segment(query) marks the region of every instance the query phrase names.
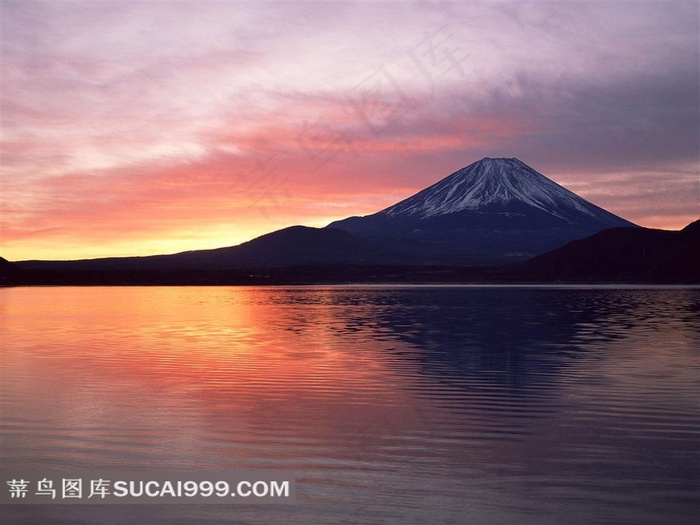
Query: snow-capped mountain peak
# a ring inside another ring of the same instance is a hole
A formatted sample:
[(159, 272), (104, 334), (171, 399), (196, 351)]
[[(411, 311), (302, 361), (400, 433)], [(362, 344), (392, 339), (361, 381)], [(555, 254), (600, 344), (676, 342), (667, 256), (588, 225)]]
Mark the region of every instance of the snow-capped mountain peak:
[(585, 200), (539, 173), (516, 158), (485, 158), (457, 171), (420, 192), (379, 212), (361, 217), (351, 217), (331, 223), (329, 227), (343, 230), (398, 254), (438, 262), (478, 264), (523, 260), (607, 228), (636, 226), (631, 223)]
[(484, 158), (452, 174), (433, 185), (406, 199), (380, 212), (380, 214), (390, 217), (403, 216), (412, 216), (416, 218), (426, 218), (468, 210), (479, 210), (491, 205), (506, 205), (516, 202), (528, 205), (564, 219), (568, 214), (565, 209), (596, 217), (605, 212), (531, 168), (517, 158)]

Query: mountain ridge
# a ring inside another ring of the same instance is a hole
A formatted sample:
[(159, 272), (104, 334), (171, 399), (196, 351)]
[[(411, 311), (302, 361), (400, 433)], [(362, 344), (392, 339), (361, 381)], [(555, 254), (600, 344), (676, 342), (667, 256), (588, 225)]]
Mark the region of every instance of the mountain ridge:
[(168, 270), (177, 269), (211, 269), (233, 267), (254, 266), (271, 267), (290, 264), (352, 262), (363, 262), (371, 259), (379, 254), (376, 248), (342, 230), (295, 225), (265, 234), (235, 246), (210, 249), (185, 251), (172, 254), (128, 257), (113, 257), (64, 261), (48, 261), (36, 260), (20, 261), (13, 264), (22, 269), (40, 269), (48, 267), (59, 269), (95, 269), (99, 270), (122, 269)]
[(575, 241), (529, 260), (516, 270), (516, 275), (520, 278), (537, 282), (571, 282), (584, 283), (629, 282), (673, 284), (700, 284), (700, 220), (696, 220), (681, 230), (673, 231), (645, 228), (615, 228), (603, 230), (587, 238)]
[(576, 239), (583, 238), (605, 228), (636, 225), (589, 202), (546, 177), (516, 158), (485, 158), (455, 172), (432, 185), (397, 203), (371, 215), (351, 217), (330, 223), (327, 227), (344, 230), (407, 257), (431, 255), (435, 262), (456, 261), (466, 264), (502, 264), (522, 261)]

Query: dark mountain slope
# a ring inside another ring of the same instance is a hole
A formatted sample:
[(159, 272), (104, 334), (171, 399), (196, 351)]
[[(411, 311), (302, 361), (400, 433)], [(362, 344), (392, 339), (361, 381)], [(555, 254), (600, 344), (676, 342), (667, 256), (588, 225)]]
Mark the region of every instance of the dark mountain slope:
[(11, 285), (17, 282), (21, 281), (24, 271), (16, 265), (12, 263), (1, 257), (0, 258), (0, 285)]
[(208, 253), (200, 251), (180, 255), (181, 259), (199, 263), (213, 260), (220, 264), (238, 266), (256, 266), (267, 267), (294, 266), (304, 264), (318, 264), (363, 262), (382, 258), (384, 254), (380, 250), (344, 231), (336, 229), (314, 228), (302, 226), (293, 226), (261, 236), (235, 247), (208, 251)]
[(518, 277), (538, 282), (565, 282), (600, 283), (608, 282), (625, 283), (665, 283), (700, 284), (700, 220), (692, 223), (680, 231), (668, 231), (643, 228), (615, 228), (602, 231), (586, 239), (578, 240), (528, 261), (516, 272)]
[(178, 254), (143, 257), (124, 257), (69, 261), (27, 261), (16, 263), (21, 269), (34, 270), (111, 271), (135, 271), (220, 270), (230, 268), (263, 268), (309, 264), (321, 264), (362, 262), (379, 258), (384, 255), (376, 248), (344, 231), (334, 229), (293, 226), (261, 236), (237, 246), (208, 250), (184, 252)]

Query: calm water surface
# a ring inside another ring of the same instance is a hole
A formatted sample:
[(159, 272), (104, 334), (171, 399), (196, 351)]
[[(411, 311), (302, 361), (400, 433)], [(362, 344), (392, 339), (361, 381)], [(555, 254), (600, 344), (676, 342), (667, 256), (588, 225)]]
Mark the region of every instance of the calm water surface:
[(117, 469), (286, 469), (297, 474), (297, 503), (289, 506), (152, 505), (2, 507), (3, 523), (254, 524), (672, 524), (697, 523), (700, 505), (700, 289), (424, 287), (342, 287), (264, 288), (207, 287), (55, 288), (2, 289), (2, 467), (40, 470)]

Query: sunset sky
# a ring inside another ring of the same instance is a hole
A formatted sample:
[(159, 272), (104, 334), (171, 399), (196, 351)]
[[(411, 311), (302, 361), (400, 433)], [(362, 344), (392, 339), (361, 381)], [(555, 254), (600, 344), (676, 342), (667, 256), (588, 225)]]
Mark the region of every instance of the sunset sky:
[(209, 2), (39, 2), (2, 0), (2, 185), (1, 190), (2, 256), (10, 260), (83, 258), (163, 253), (234, 245), (293, 223), (320, 227), (336, 219), (379, 211), (482, 157), (515, 157), (590, 201), (642, 226), (678, 229), (700, 216), (700, 8), (698, 2), (585, 2), (380, 3), (282, 2), (269, 3)]

